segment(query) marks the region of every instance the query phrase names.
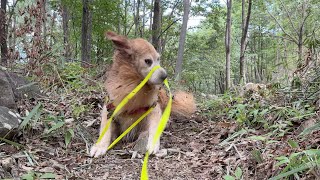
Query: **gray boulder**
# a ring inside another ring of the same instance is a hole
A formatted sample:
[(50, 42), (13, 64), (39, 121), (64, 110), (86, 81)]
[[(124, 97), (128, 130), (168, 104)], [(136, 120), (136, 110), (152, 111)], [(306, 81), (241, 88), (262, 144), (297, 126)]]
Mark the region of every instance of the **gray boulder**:
[(26, 99), (37, 98), (43, 96), (45, 96), (40, 90), (39, 86), (35, 83), (34, 82), (30, 82), (26, 79), (25, 78), (14, 73), (9, 72), (1, 70), (0, 71), (0, 106), (4, 106), (9, 108), (10, 109), (16, 109), (16, 102), (22, 99)]
[(35, 98), (39, 97), (44, 96), (44, 94), (40, 92), (40, 89), (36, 82), (30, 82), (23, 77), (15, 73), (9, 73), (11, 72), (7, 73), (7, 78), (9, 82), (10, 83), (16, 100), (25, 99)]
[(0, 106), (4, 106), (9, 108), (11, 109), (15, 109), (16, 107), (15, 99), (13, 91), (10, 83), (7, 78), (6, 73), (6, 72), (0, 70)]
[(16, 102), (17, 102), (23, 99), (27, 99), (36, 98), (44, 95), (40, 91), (39, 87), (35, 83), (31, 83), (25, 78), (14, 73), (9, 72), (0, 69), (0, 137), (11, 138), (17, 131), (18, 127), (20, 123), (19, 115), (16, 113), (14, 113), (17, 108)]
[(0, 137), (10, 138), (16, 133), (18, 128), (21, 121), (19, 115), (20, 114), (18, 114), (6, 107), (2, 106), (0, 106)]

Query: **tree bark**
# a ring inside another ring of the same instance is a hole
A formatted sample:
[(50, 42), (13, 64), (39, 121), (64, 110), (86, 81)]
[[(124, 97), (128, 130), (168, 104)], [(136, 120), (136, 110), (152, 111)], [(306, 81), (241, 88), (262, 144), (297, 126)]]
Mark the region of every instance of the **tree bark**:
[(151, 5), (149, 17), (149, 31), (151, 32), (152, 31), (152, 27), (153, 21), (152, 22), (153, 18), (153, 13), (151, 9), (153, 9), (154, 0), (151, 0), (151, 4), (150, 2)]
[(247, 41), (247, 35), (248, 29), (251, 13), (252, 0), (248, 0), (248, 10), (247, 14), (246, 19), (244, 18), (245, 4), (245, 0), (242, 0), (242, 33), (240, 51), (240, 83), (246, 83), (245, 60), (245, 56), (244, 58), (245, 52)]
[(117, 14), (118, 25), (117, 26), (117, 33), (120, 34), (121, 34), (121, 21), (120, 12), (119, 12), (121, 8), (121, 3), (119, 2), (117, 6), (118, 9)]
[(0, 35), (1, 53), (1, 63), (3, 66), (7, 66), (8, 60), (8, 55), (7, 38), (7, 33), (6, 16), (6, 12), (7, 0), (1, 0), (0, 18)]
[(178, 52), (176, 64), (175, 71), (175, 81), (179, 81), (180, 79), (180, 75), (182, 70), (183, 56), (185, 43), (187, 30), (187, 25), (189, 17), (190, 7), (190, 0), (184, 0), (183, 6), (184, 4), (184, 10), (182, 26), (180, 35), (179, 42)]
[(134, 16), (135, 30), (135, 36), (137, 36), (140, 30), (140, 3), (141, 5), (140, 0), (137, 0), (136, 5), (133, 7), (137, 8), (135, 10), (136, 12)]
[[(46, 12), (46, 6), (47, 0), (43, 0), (43, 3), (41, 7), (41, 11), (43, 23), (42, 26), (43, 24), (43, 32), (42, 36), (44, 41), (46, 41), (47, 33), (47, 28), (46, 23), (47, 19)], [(51, 31), (53, 30), (52, 28)]]
[[(92, 39), (92, 9), (91, 11), (90, 7), (89, 5), (88, 24), (88, 35), (87, 33), (88, 41), (87, 49), (88, 55), (88, 59), (90, 59), (86, 62), (91, 63), (92, 59), (91, 61), (91, 55)], [(93, 0), (89, 0), (89, 1), (90, 6), (93, 2)]]
[(145, 19), (146, 13), (146, 0), (144, 0), (143, 3), (143, 11), (142, 22), (142, 26), (140, 32), (140, 37), (143, 37), (144, 35), (145, 25), (145, 21), (146, 17)]
[(225, 39), (226, 57), (226, 74), (225, 85), (226, 85), (225, 89), (228, 90), (230, 89), (231, 82), (230, 71), (231, 71), (230, 67), (231, 49), (231, 23), (232, 19), (231, 15), (232, 5), (232, 0), (227, 0), (227, 15), (226, 26)]
[(128, 9), (127, 11), (129, 4), (127, 1), (128, 0), (124, 0), (124, 22), (123, 26), (124, 26), (123, 34), (126, 35), (127, 35), (127, 15), (128, 17), (127, 13)]
[(81, 59), (82, 61), (82, 66), (85, 67), (91, 62), (90, 52), (91, 50), (91, 37), (90, 32), (91, 34), (92, 23), (90, 22), (92, 18), (90, 7), (90, 4), (92, 0), (83, 0), (83, 5), (82, 24), (82, 45), (81, 49), (82, 55)]
[(64, 56), (67, 62), (68, 61), (69, 61), (71, 57), (71, 52), (69, 40), (70, 35), (69, 26), (69, 21), (70, 17), (69, 16), (69, 12), (67, 6), (64, 4), (62, 4), (62, 13), (63, 29), (64, 45)]
[(160, 40), (159, 36), (161, 27), (161, 0), (154, 0), (154, 11), (152, 27), (152, 43), (156, 50), (159, 51), (160, 49)]

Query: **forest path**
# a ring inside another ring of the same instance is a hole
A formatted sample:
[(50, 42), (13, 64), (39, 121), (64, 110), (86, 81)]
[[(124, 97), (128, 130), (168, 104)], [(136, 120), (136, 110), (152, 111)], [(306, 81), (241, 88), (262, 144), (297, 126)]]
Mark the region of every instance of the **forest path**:
[[(166, 153), (161, 157), (152, 156), (149, 160), (149, 173), (150, 179), (158, 179), (162, 180), (171, 179), (223, 179), (222, 177), (228, 173), (233, 176), (236, 167), (247, 170), (243, 173), (247, 178), (254, 179), (264, 179), (272, 174), (272, 170), (271, 165), (275, 162), (269, 161), (258, 165), (250, 153), (254, 148), (260, 148), (264, 145), (258, 141), (249, 140), (240, 136), (249, 133), (240, 134), (236, 137), (219, 145), (224, 140), (229, 136), (239, 130), (235, 123), (221, 122), (206, 119), (202, 117), (189, 119), (173, 118), (161, 138), (161, 149), (165, 149)], [(11, 146), (2, 144), (0, 148), (6, 155), (0, 158), (14, 159), (12, 162), (11, 174), (16, 177), (25, 174), (29, 171), (39, 172), (38, 177), (42, 174), (46, 173), (50, 173), (54, 174), (56, 179), (139, 179), (142, 163), (143, 156), (139, 155), (133, 156), (132, 148), (132, 144), (121, 144), (109, 151), (105, 157), (95, 158), (88, 157), (87, 152), (88, 148), (84, 140), (79, 137), (74, 139), (68, 149), (65, 148), (63, 137), (43, 139), (35, 136), (26, 140), (20, 144), (26, 144), (25, 150), (19, 151)], [(98, 136), (98, 123), (92, 127), (86, 128), (87, 133), (94, 137)]]

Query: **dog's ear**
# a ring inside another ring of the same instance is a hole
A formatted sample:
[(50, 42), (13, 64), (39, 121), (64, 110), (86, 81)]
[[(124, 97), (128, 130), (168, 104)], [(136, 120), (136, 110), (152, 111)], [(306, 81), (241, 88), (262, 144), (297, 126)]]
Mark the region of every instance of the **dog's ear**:
[(112, 41), (115, 46), (118, 50), (123, 51), (130, 55), (133, 53), (129, 41), (126, 37), (119, 35), (114, 32), (110, 31), (109, 31), (105, 33), (106, 38), (107, 38)]

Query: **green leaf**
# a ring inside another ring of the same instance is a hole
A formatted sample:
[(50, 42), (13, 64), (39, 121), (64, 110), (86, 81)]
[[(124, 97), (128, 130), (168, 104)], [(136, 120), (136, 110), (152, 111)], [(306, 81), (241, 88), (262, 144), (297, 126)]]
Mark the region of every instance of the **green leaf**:
[(251, 153), (252, 155), (258, 163), (262, 163), (263, 161), (262, 155), (260, 151), (258, 150), (255, 150), (251, 151)]
[(251, 136), (247, 138), (254, 140), (264, 141), (267, 139), (265, 137), (261, 136)]
[(235, 170), (235, 175), (237, 179), (241, 179), (242, 175), (242, 171), (240, 167), (237, 167), (236, 172)]
[(56, 124), (47, 131), (47, 134), (51, 133), (51, 132), (56, 130), (62, 127), (65, 123), (66, 122), (59, 122)]
[(238, 136), (242, 136), (242, 135), (247, 133), (247, 130), (243, 129), (239, 130), (241, 131), (236, 132), (226, 139), (219, 144), (220, 145), (222, 146), (228, 143), (228, 141), (229, 141), (237, 137)]
[(42, 175), (38, 178), (43, 179), (55, 179), (56, 175), (52, 173), (46, 173)]
[(318, 149), (311, 149), (303, 151), (307, 156), (318, 156), (320, 159), (320, 150)]
[(274, 140), (270, 140), (266, 142), (266, 144), (270, 144), (280, 142), (275, 140)]
[(311, 127), (307, 128), (301, 133), (298, 135), (301, 136), (307, 135), (313, 132), (314, 131), (320, 130), (320, 122), (317, 123)]
[(4, 138), (1, 138), (0, 136), (0, 141), (2, 141), (6, 142), (6, 143), (14, 146), (18, 148), (20, 148), (24, 147), (24, 146), (18, 143), (8, 140)]
[(299, 148), (299, 144), (296, 142), (290, 139), (289, 138), (288, 143), (292, 148)]
[(263, 111), (259, 113), (261, 116), (265, 115), (268, 111), (270, 109), (264, 109)]
[(72, 129), (68, 129), (68, 130), (65, 135), (65, 143), (66, 147), (67, 147), (71, 140), (74, 136), (74, 131)]
[(31, 83), (15, 88), (18, 90), (26, 88), (31, 86), (37, 84), (37, 82), (31, 82)]
[(286, 159), (280, 160), (277, 164), (276, 162), (276, 166), (280, 166), (284, 164), (286, 164), (290, 162), (288, 158)]
[(234, 177), (229, 175), (226, 175), (222, 177), (226, 180), (235, 180), (235, 178)]
[(26, 174), (22, 175), (21, 179), (24, 180), (34, 180), (35, 179), (35, 175), (33, 171), (30, 172), (29, 172)]
[(296, 173), (301, 172), (308, 169), (315, 167), (319, 164), (320, 164), (320, 160), (317, 160), (317, 161), (305, 163), (305, 164), (299, 167), (293, 169), (287, 172), (283, 173), (280, 174), (274, 177), (269, 179), (270, 180), (277, 180), (281, 179), (285, 177), (287, 177)]
[(24, 118), (23, 122), (20, 124), (19, 129), (24, 129), (25, 127), (36, 113), (38, 112), (40, 107), (41, 107), (42, 104), (40, 103), (36, 105), (28, 115), (28, 116)]

